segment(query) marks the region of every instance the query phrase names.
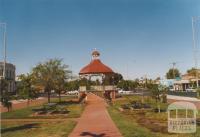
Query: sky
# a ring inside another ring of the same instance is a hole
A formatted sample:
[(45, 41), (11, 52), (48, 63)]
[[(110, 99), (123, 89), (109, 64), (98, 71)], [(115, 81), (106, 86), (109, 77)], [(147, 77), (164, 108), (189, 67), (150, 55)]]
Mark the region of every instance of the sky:
[[(0, 0), (0, 22), (7, 22), (7, 61), (16, 65), (16, 75), (30, 72), (33, 67), (40, 62), (46, 61), (51, 58), (62, 58), (64, 63), (68, 65), (76, 76), (81, 68), (86, 65), (91, 61), (91, 53), (95, 48), (101, 53), (100, 57), (103, 63), (111, 67), (116, 72), (123, 74), (124, 77), (130, 79), (147, 76), (149, 78), (164, 77), (169, 68), (172, 67), (172, 62), (177, 62), (176, 67), (184, 74), (188, 68), (194, 67), (192, 29), (192, 16), (200, 16), (200, 0), (16, 0)], [(199, 20), (196, 23), (196, 36), (198, 48), (199, 48), (200, 31)], [(3, 29), (1, 26), (0, 33), (1, 40), (0, 47), (0, 60), (3, 60), (3, 52), (2, 35)], [(199, 52), (197, 57), (200, 58)]]

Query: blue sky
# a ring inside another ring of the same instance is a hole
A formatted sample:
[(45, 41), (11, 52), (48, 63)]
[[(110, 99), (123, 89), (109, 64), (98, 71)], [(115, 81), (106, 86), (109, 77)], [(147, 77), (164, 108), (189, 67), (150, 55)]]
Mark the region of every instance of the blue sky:
[[(8, 44), (8, 61), (15, 64), (17, 69), (17, 74), (29, 72), (34, 65), (41, 61), (51, 58), (63, 58), (64, 63), (68, 64), (75, 74), (78, 74), (79, 70), (85, 65), (90, 62), (91, 57), (90, 54), (95, 47), (101, 52), (101, 58), (103, 62), (111, 67), (115, 71), (121, 73), (126, 77), (131, 78), (141, 77), (145, 75), (152, 78), (159, 76), (163, 77), (168, 69), (171, 67), (171, 62), (178, 61), (177, 67), (184, 73), (189, 68), (194, 66), (193, 56), (192, 25), (191, 20), (192, 16), (200, 16), (200, 0), (16, 0), (0, 0), (0, 22), (7, 22)], [(2, 43), (0, 47), (1, 53), (0, 60), (4, 59), (2, 53), (3, 48)], [(1, 30), (1, 42), (2, 40), (2, 28)], [(197, 30), (200, 31), (198, 25)]]

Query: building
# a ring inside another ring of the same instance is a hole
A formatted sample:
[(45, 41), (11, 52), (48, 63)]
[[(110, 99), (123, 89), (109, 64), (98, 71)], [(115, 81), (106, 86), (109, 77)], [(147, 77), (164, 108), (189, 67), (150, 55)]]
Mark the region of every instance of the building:
[[(15, 93), (16, 88), (15, 84), (16, 86), (15, 79), (16, 76), (15, 71), (15, 65), (14, 65), (10, 63), (6, 63), (5, 70), (6, 68), (5, 74), (5, 78), (8, 82), (8, 92)], [(4, 77), (4, 62), (0, 62), (0, 79), (3, 79)]]
[(101, 79), (101, 85), (97, 86), (96, 85), (90, 86), (90, 90), (89, 88), (88, 90), (86, 86), (80, 86), (79, 90), (82, 92), (98, 92), (99, 96), (101, 93), (101, 97), (103, 95), (106, 97), (114, 99), (117, 91), (115, 86), (114, 85), (109, 83), (107, 86), (107, 84), (103, 84), (103, 79), (107, 77), (112, 78), (115, 73), (111, 68), (106, 65), (102, 63), (99, 57), (100, 57), (100, 53), (96, 50), (95, 49), (92, 53), (92, 58), (91, 62), (80, 70), (79, 75), (80, 79), (85, 78), (89, 80), (92, 80), (92, 78), (97, 78), (97, 77)]
[(163, 85), (164, 86), (172, 88), (174, 84), (174, 82), (177, 80), (175, 79), (161, 79), (160, 81), (159, 79), (159, 84)]
[(197, 79), (196, 76), (194, 76), (190, 74), (185, 74), (183, 75), (182, 75), (181, 79), (174, 82), (174, 90), (177, 91), (188, 91), (196, 88), (197, 82), (198, 80), (198, 85), (200, 85), (200, 78)]
[(169, 87), (171, 91), (196, 91), (193, 89), (195, 89), (197, 85), (197, 80), (198, 82), (198, 86), (200, 86), (200, 71), (198, 71), (198, 76), (199, 74), (198, 79), (194, 74), (188, 73), (187, 73), (181, 76), (181, 78), (173, 79), (164, 79), (159, 81), (159, 84)]

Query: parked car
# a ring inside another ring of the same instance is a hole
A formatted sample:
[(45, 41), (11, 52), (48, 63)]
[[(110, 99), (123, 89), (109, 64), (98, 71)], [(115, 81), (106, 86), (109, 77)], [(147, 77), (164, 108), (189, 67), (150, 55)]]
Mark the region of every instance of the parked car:
[(175, 91), (175, 89), (174, 88), (170, 88), (169, 91)]
[(78, 95), (79, 93), (80, 92), (76, 90), (74, 91), (69, 91), (68, 90), (67, 95)]
[(134, 93), (131, 91), (127, 91), (119, 90), (118, 93), (120, 94), (124, 94), (128, 95)]

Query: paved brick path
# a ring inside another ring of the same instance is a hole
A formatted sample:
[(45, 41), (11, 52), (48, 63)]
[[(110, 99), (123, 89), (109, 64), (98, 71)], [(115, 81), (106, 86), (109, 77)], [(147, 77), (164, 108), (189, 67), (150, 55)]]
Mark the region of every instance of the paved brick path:
[(122, 137), (122, 136), (117, 128), (113, 122), (106, 109), (106, 104), (103, 99), (95, 95), (90, 93), (89, 95), (88, 93), (88, 104), (85, 109), (77, 125), (69, 137), (78, 137), (82, 136), (87, 137)]

